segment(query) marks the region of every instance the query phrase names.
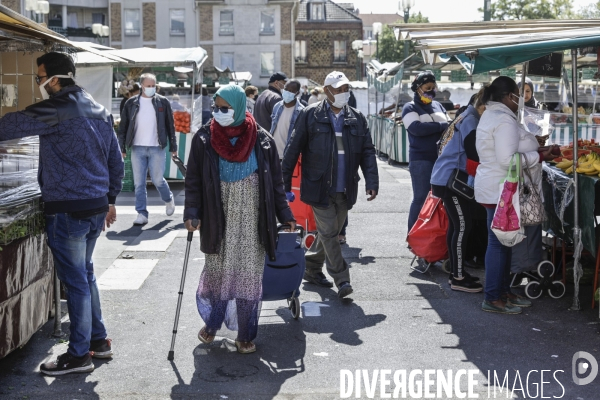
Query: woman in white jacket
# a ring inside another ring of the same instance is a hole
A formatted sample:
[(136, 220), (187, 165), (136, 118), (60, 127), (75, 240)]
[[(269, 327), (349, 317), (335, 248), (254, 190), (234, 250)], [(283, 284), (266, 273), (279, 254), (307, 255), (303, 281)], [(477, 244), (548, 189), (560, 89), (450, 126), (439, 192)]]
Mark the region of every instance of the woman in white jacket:
[(475, 199), (485, 207), (487, 212), (488, 242), (485, 259), (486, 270), (483, 309), (485, 311), (509, 314), (517, 314), (522, 311), (521, 307), (531, 306), (531, 301), (511, 293), (510, 282), (511, 248), (502, 245), (490, 228), (500, 193), (500, 184), (506, 176), (512, 156), (517, 152), (523, 155), (522, 162), (532, 170), (532, 178), (541, 185), (541, 161), (552, 159), (551, 148), (540, 150), (535, 136), (523, 129), (517, 121), (519, 98), (519, 91), (516, 82), (509, 77), (501, 76), (493, 81), (491, 85), (485, 88), (482, 98), (486, 108), (477, 127), (476, 146), (480, 161), (475, 180)]

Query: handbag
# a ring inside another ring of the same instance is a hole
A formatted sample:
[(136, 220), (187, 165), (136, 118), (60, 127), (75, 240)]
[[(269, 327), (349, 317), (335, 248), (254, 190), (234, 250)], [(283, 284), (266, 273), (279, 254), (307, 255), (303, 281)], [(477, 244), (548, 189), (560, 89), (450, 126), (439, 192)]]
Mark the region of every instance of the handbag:
[(521, 242), (525, 237), (524, 228), (520, 221), (519, 187), (520, 165), (520, 156), (517, 152), (512, 158), (505, 180), (500, 185), (500, 194), (492, 222), (490, 227), (502, 245), (511, 247)]
[(448, 258), (448, 251), (446, 237), (448, 226), (448, 218), (441, 199), (432, 195), (430, 191), (419, 214), (418, 219), (409, 232), (407, 240), (412, 252), (417, 256), (429, 263), (443, 260)]
[[(520, 217), (522, 225), (527, 226), (539, 225), (545, 221), (546, 217), (541, 196), (537, 187), (534, 183), (528, 166), (525, 163), (520, 172), (519, 198), (520, 208)], [(526, 182), (523, 175), (523, 170), (529, 179), (529, 182)]]
[[(459, 144), (459, 152), (457, 162), (457, 166), (451, 173), (446, 185), (446, 188), (458, 195), (468, 200), (474, 201), (475, 197), (474, 189), (469, 183), (469, 177), (468, 173), (462, 170), (458, 167), (460, 160), (460, 155), (464, 153), (463, 142), (462, 137), (457, 137)], [(458, 121), (460, 117), (458, 117), (453, 124)], [(454, 134), (454, 125), (452, 125), (453, 130), (452, 135)]]

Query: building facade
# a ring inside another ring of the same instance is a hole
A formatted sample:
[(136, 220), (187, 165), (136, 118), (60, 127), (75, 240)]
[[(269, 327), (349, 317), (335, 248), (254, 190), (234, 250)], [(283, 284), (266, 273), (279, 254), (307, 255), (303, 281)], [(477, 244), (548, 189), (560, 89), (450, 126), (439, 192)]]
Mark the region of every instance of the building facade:
[(252, 85), (266, 88), (270, 75), (279, 70), (290, 76), (294, 75), (292, 46), (294, 34), (294, 22), (297, 11), (298, 0), (197, 0), (200, 27), (199, 45), (207, 51), (208, 59), (205, 64), (205, 73), (209, 73), (212, 66), (222, 69), (228, 68), (232, 71), (248, 72), (252, 74)]
[(362, 21), (349, 9), (330, 0), (301, 0), (299, 6), (299, 10), (296, 25), (295, 52), (295, 75), (299, 77), (305, 77), (319, 83), (323, 83), (327, 74), (334, 70), (343, 71), (351, 81), (361, 79), (361, 62), (356, 51), (352, 50), (352, 41), (362, 40)]
[(198, 8), (192, 0), (109, 0), (109, 6), (110, 46), (116, 48), (137, 48), (142, 47), (165, 48), (182, 48), (198, 46)]

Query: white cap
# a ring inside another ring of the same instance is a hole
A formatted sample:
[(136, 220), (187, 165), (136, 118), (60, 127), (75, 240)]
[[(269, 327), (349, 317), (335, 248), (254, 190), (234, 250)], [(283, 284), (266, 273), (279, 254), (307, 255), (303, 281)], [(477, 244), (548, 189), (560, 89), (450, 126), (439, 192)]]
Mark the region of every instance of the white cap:
[(347, 84), (351, 83), (350, 82), (347, 78), (343, 72), (338, 71), (334, 71), (327, 75), (327, 76), (324, 83), (324, 86), (331, 86), (336, 89), (343, 85)]

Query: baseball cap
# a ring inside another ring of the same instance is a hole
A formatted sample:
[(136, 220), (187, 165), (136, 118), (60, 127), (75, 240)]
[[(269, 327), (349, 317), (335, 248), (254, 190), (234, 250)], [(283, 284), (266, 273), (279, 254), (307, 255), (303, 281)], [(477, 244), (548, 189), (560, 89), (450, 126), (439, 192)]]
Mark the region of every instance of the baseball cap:
[(334, 71), (327, 75), (325, 79), (324, 86), (331, 86), (336, 89), (343, 85), (347, 84), (351, 83), (350, 82), (347, 78), (343, 72), (338, 71)]
[(287, 77), (283, 72), (275, 72), (270, 78), (269, 83), (272, 83), (276, 81), (287, 81), (288, 78)]

